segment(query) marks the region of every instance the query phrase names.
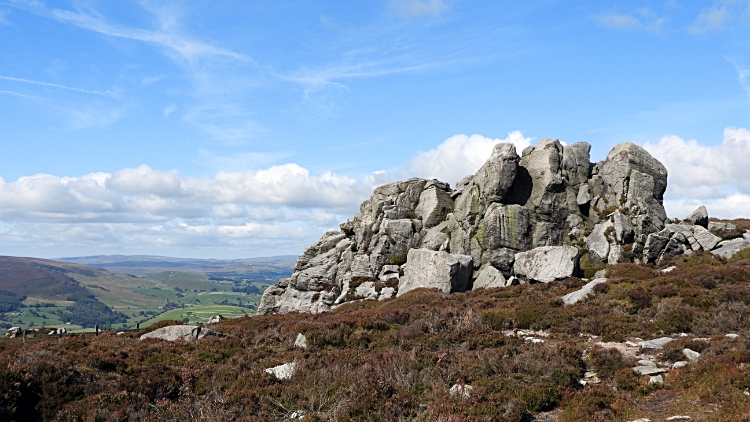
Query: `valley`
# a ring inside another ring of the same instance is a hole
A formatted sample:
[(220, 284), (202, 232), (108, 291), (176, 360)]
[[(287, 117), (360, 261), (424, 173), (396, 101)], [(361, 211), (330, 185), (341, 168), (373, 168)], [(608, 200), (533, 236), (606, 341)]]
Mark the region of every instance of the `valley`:
[(82, 332), (93, 331), (95, 325), (115, 329), (146, 327), (159, 320), (175, 318), (192, 322), (206, 321), (210, 315), (218, 313), (228, 318), (255, 314), (263, 290), (269, 285), (291, 274), (295, 257), (287, 256), (238, 260), (200, 260), (146, 256), (105, 256), (70, 258), (55, 260), (0, 256), (0, 328), (65, 328), (70, 332)]

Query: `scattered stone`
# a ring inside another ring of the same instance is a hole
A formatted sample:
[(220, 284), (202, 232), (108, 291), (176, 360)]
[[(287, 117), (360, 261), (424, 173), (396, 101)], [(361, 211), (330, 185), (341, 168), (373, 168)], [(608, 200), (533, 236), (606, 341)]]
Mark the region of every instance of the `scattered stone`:
[(528, 342), (536, 344), (545, 343), (545, 340), (534, 337), (526, 337), (523, 339), (527, 342)]
[(646, 418), (640, 418), (638, 419), (637, 419), (629, 421), (627, 422), (653, 422), (650, 419)]
[(734, 224), (722, 222), (709, 221), (707, 229), (711, 231), (718, 230), (734, 230), (737, 228)]
[(678, 267), (674, 266), (671, 266), (661, 270), (662, 273), (668, 273), (676, 269)]
[(693, 418), (689, 416), (679, 415), (675, 415), (677, 416), (673, 416), (666, 418), (666, 421), (689, 421), (693, 420)]
[(274, 376), (278, 379), (282, 380), (291, 378), (295, 374), (297, 365), (293, 362), (285, 364), (270, 368), (264, 370), (266, 372)]
[(669, 337), (663, 337), (655, 339), (646, 341), (641, 341), (639, 344), (640, 347), (644, 349), (648, 348), (653, 349), (662, 349), (664, 345), (674, 340)]
[(654, 375), (663, 373), (668, 371), (666, 369), (648, 365), (646, 366), (637, 366), (633, 368), (633, 370), (641, 375)]
[(300, 348), (307, 349), (307, 346), (305, 334), (299, 333), (295, 340), (294, 346)]
[(425, 249), (412, 249), (408, 251), (406, 267), (404, 275), (400, 280), (397, 296), (400, 296), (409, 291), (419, 288), (436, 288), (446, 293), (466, 291), (471, 280), (472, 266), (472, 257), (464, 255), (453, 255), (443, 251), (433, 251)]
[(649, 384), (655, 384), (659, 385), (664, 384), (664, 380), (662, 376), (663, 375), (654, 375), (656, 376), (651, 376), (649, 380)]
[(604, 270), (600, 270), (595, 273), (593, 278), (595, 279), (599, 279), (606, 278), (606, 269), (602, 269)]
[(672, 366), (673, 369), (676, 369), (684, 367), (688, 365), (688, 362), (686, 361), (676, 361)]
[(218, 315), (214, 315), (209, 318), (207, 324), (214, 324), (219, 322), (225, 319), (222, 315), (216, 314)]
[(178, 340), (191, 341), (196, 339), (201, 339), (207, 336), (222, 337), (226, 337), (226, 335), (204, 327), (187, 325), (173, 325), (160, 328), (140, 336), (140, 340), (144, 340), (150, 338), (154, 338), (169, 341), (174, 341)]
[(8, 328), (5, 338), (14, 338), (22, 336), (22, 331), (20, 327), (11, 327), (9, 330)]
[(729, 333), (725, 335), (725, 337), (735, 339), (733, 338), (738, 338), (739, 336), (738, 334), (730, 333)]
[(638, 361), (638, 364), (642, 366), (646, 366), (657, 367), (657, 365), (653, 362), (649, 360), (643, 359), (642, 359)]
[(631, 341), (626, 341), (625, 344), (627, 347), (638, 347), (638, 344), (635, 343)]
[(572, 276), (577, 268), (578, 258), (579, 253), (577, 248), (570, 246), (544, 246), (533, 249), (529, 251), (516, 254), (515, 262), (513, 267), (516, 274), (524, 277), (530, 281), (535, 281), (547, 283), (555, 280), (568, 278)]
[(682, 352), (690, 361), (696, 361), (700, 359), (701, 355), (700, 353), (692, 350), (688, 348), (684, 348)]
[(473, 391), (473, 387), (470, 385), (465, 385), (455, 384), (450, 388), (449, 392), (451, 397), (457, 397), (467, 399), (471, 396), (471, 392)]
[(606, 278), (600, 278), (592, 281), (583, 286), (581, 289), (570, 293), (563, 296), (562, 300), (564, 304), (569, 305), (577, 303), (592, 294), (596, 285), (608, 282)]

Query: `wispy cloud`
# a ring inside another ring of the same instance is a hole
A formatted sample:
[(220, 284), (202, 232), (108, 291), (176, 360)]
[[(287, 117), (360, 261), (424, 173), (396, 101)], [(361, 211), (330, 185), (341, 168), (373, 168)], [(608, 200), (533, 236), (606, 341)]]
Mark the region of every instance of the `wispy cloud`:
[(77, 27), (110, 36), (141, 41), (158, 45), (178, 54), (179, 58), (192, 62), (202, 57), (211, 56), (224, 57), (244, 61), (253, 61), (250, 57), (230, 50), (215, 46), (174, 33), (121, 26), (109, 23), (100, 16), (79, 10), (73, 11), (46, 7), (42, 2), (35, 0), (11, 0), (8, 5), (18, 7), (39, 15), (50, 18), (62, 23), (71, 24)]
[(729, 58), (726, 58), (729, 62), (733, 64), (738, 74), (738, 81), (745, 92), (750, 98), (750, 69), (747, 67), (740, 64), (736, 61)]
[(84, 93), (88, 94), (101, 95), (116, 95), (111, 91), (100, 91), (88, 90), (79, 88), (71, 87), (53, 83), (44, 82), (12, 77), (0, 75), (0, 79), (31, 84), (45, 86), (62, 89)]
[(177, 109), (177, 106), (174, 104), (170, 104), (170, 105), (166, 107), (163, 111), (163, 115), (166, 117), (167, 117)]
[(267, 130), (250, 118), (250, 114), (244, 111), (239, 107), (227, 104), (207, 104), (202, 106), (191, 108), (182, 118), (183, 121), (200, 129), (207, 133), (212, 139), (222, 141), (231, 144), (238, 144), (251, 138), (256, 134)]
[(648, 9), (640, 9), (634, 14), (608, 13), (601, 13), (595, 16), (595, 19), (600, 25), (611, 28), (630, 31), (639, 31), (653, 33), (657, 33), (661, 32), (662, 27), (667, 20), (667, 17), (656, 17), (653, 12)]
[(703, 34), (712, 31), (720, 31), (726, 29), (727, 26), (731, 18), (731, 16), (727, 8), (724, 6), (720, 8), (714, 8), (703, 11), (698, 17), (696, 21), (686, 30), (692, 34)]
[(449, 9), (449, 3), (443, 0), (391, 0), (391, 9), (398, 16), (402, 18), (406, 18), (430, 16), (434, 17), (440, 15)]
[(218, 155), (204, 149), (199, 150), (200, 163), (216, 170), (231, 171), (244, 171), (256, 169), (276, 162), (283, 158), (289, 157), (294, 154), (289, 151), (267, 152), (252, 152), (236, 153), (229, 155)]

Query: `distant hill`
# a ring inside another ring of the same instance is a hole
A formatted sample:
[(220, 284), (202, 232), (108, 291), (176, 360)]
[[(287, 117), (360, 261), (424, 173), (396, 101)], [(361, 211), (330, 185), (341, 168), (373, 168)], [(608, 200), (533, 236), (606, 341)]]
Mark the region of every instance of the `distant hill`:
[(252, 315), (260, 300), (260, 295), (267, 286), (291, 275), (297, 256), (283, 256), (230, 260), (210, 260), (147, 256), (130, 256), (116, 255), (66, 258), (56, 260), (22, 257), (0, 256), (0, 304), (8, 302), (0, 308), (0, 328), (42, 326), (52, 327), (65, 325), (70, 329), (76, 330), (69, 322), (81, 329), (98, 324), (117, 324), (118, 328), (132, 327), (171, 309), (196, 306), (242, 306)]
[(214, 278), (233, 280), (250, 280), (260, 282), (267, 280), (274, 282), (279, 278), (290, 276), (298, 256), (290, 255), (228, 260), (180, 258), (145, 255), (100, 255), (96, 256), (58, 258), (59, 261), (81, 264), (102, 268), (114, 273), (127, 274), (142, 277), (165, 271), (175, 271), (199, 273)]

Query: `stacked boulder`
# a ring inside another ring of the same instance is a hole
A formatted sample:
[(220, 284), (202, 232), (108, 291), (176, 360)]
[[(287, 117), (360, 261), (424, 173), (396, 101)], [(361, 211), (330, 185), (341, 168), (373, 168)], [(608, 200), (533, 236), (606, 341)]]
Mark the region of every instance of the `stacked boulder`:
[[(662, 202), (667, 183), (667, 170), (643, 148), (631, 143), (618, 144), (603, 162), (590, 163), (590, 145), (586, 143), (563, 145), (556, 139), (544, 139), (519, 154), (511, 143), (497, 143), (491, 156), (475, 175), (464, 177), (453, 190), (444, 182), (414, 178), (378, 187), (353, 218), (340, 225), (341, 230), (327, 233), (299, 257), (292, 276), (268, 288), (262, 298), (258, 313), (321, 312), (348, 301), (362, 299), (384, 299), (420, 287), (437, 288), (448, 293), (483, 287), (500, 287), (516, 283), (545, 282), (566, 278), (578, 273), (581, 257), (586, 257), (586, 265), (651, 259), (655, 250), (652, 235), (664, 232), (667, 219)], [(706, 234), (687, 226), (698, 245)]]

